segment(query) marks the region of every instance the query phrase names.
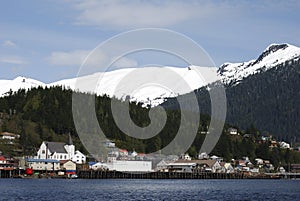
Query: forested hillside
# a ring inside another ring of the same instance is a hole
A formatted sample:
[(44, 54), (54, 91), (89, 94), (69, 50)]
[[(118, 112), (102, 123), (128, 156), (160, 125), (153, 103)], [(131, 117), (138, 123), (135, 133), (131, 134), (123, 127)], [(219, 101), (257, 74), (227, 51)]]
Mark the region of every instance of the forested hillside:
[[(256, 126), (260, 130), (265, 133), (269, 133), (275, 136), (279, 139), (285, 140), (291, 142), (300, 141), (300, 126), (299, 122), (300, 118), (300, 60), (299, 59), (285, 62), (285, 63), (269, 70), (260, 73), (247, 77), (238, 84), (236, 83), (230, 83), (226, 85), (227, 107), (227, 113), (226, 122), (235, 125), (244, 130), (252, 124)], [(210, 100), (208, 91), (204, 88), (201, 88), (195, 91), (202, 113), (210, 114)], [(168, 108), (176, 109), (176, 99), (170, 99), (162, 105)], [(188, 101), (188, 95), (182, 95)], [(193, 110), (193, 108), (188, 109)]]
[[(1, 132), (5, 131), (14, 132), (20, 134), (19, 147), (9, 145), (1, 144), (0, 150), (13, 155), (24, 155), (34, 154), (42, 140), (67, 142), (67, 134), (71, 132), (75, 146), (84, 152), (84, 149), (77, 135), (73, 121), (72, 114), (72, 91), (64, 89), (60, 87), (45, 88), (38, 88), (26, 92), (22, 90), (0, 99), (1, 123)], [(96, 103), (96, 113), (101, 127), (108, 138), (116, 142), (118, 147), (139, 152), (150, 153), (158, 150), (170, 143), (177, 133), (181, 118), (180, 111), (171, 109), (167, 110), (167, 123), (158, 135), (149, 139), (143, 140), (130, 137), (122, 132), (116, 125), (110, 109), (111, 100), (108, 96), (99, 97), (95, 97)], [(252, 159), (259, 157), (266, 159), (270, 159), (275, 165), (280, 163), (285, 165), (289, 162), (300, 162), (300, 155), (295, 152), (278, 148), (270, 150), (268, 142), (256, 143), (260, 138), (260, 132), (252, 126), (247, 131), (240, 131), (241, 134), (248, 133), (253, 133), (252, 137), (247, 138), (242, 135), (235, 136), (229, 135), (226, 131), (231, 126), (225, 125), (224, 131), (219, 141), (212, 154), (224, 157), (227, 162), (233, 158), (240, 158), (243, 156), (248, 156)], [(198, 133), (193, 143), (187, 153), (196, 158), (206, 135), (204, 134), (209, 124), (210, 118), (206, 115), (201, 115), (201, 121), (199, 125)], [(144, 127), (150, 124), (150, 120), (148, 114), (149, 110), (136, 103), (130, 103), (130, 115), (133, 121), (139, 126)], [(13, 151), (17, 148), (18, 152)], [(119, 118), (123, 116), (120, 113)]]

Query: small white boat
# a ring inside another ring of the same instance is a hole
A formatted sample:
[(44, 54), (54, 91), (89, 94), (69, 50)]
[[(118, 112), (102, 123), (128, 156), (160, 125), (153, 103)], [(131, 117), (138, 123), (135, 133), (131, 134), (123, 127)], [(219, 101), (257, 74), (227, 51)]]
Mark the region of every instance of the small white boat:
[(76, 174), (72, 174), (71, 176), (70, 174), (70, 179), (77, 179), (78, 177), (78, 175)]

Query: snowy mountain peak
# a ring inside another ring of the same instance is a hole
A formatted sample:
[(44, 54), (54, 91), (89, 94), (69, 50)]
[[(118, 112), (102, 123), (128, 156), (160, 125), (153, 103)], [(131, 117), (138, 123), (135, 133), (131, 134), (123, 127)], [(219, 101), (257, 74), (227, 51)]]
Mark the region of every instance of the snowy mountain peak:
[[(16, 92), (20, 89), (26, 89), (26, 90), (40, 86), (42, 87), (61, 86), (73, 90), (103, 95), (105, 94), (111, 97), (116, 97), (120, 99), (129, 99), (131, 101), (141, 102), (145, 106), (149, 105), (154, 106), (158, 105), (165, 101), (166, 98), (175, 97), (181, 94), (187, 93), (213, 82), (217, 80), (217, 76), (209, 76), (212, 74), (216, 75), (216, 68), (193, 66), (189, 66), (185, 68), (175, 67), (152, 67), (130, 68), (122, 69), (106, 72), (100, 72), (76, 78), (62, 80), (54, 83), (47, 84), (25, 77), (18, 77), (12, 80), (0, 80), (0, 96), (8, 95), (10, 91)], [(143, 80), (150, 84), (142, 84), (135, 86), (136, 83), (143, 83)], [(205, 81), (201, 76), (202, 74), (207, 76)], [(172, 87), (170, 89), (162, 86), (164, 85)], [(154, 83), (164, 83), (162, 84), (156, 84)]]
[(280, 44), (272, 43), (274, 44), (270, 44), (264, 51), (263, 54), (266, 52), (274, 52), (280, 49), (284, 49), (290, 46), (293, 46), (291, 45), (286, 43)]
[(12, 80), (0, 80), (0, 87), (1, 85), (0, 92), (0, 96), (3, 96), (9, 94), (10, 90), (14, 92), (19, 90), (20, 89), (25, 89), (27, 90), (32, 88), (42, 86), (40, 87), (45, 87), (45, 84), (42, 82), (30, 78), (22, 77), (24, 76), (19, 76)]
[(232, 83), (233, 84), (237, 84), (243, 79), (250, 75), (265, 71), (287, 61), (295, 59), (300, 57), (300, 48), (292, 45), (286, 44), (272, 44), (267, 47), (257, 59), (246, 62), (240, 63), (225, 63), (220, 66), (218, 70), (219, 75), (224, 84)]
[[(215, 76), (216, 74), (215, 68), (208, 68), (191, 65), (185, 68), (173, 67), (155, 67), (133, 68), (122, 69), (106, 72), (100, 72), (93, 74), (71, 79), (67, 79), (52, 83), (46, 84), (36, 80), (20, 76), (12, 80), (0, 80), (0, 96), (8, 95), (12, 91), (17, 91), (20, 89), (29, 89), (37, 87), (63, 86), (72, 90), (78, 90), (84, 92), (91, 92), (100, 95), (106, 94), (111, 97), (115, 96), (120, 99), (127, 99), (143, 103), (146, 107), (148, 105), (155, 106), (161, 104), (166, 98), (173, 97), (190, 92), (220, 79), (225, 84), (237, 84), (246, 77), (250, 75), (265, 71), (278, 65), (296, 59), (300, 59), (300, 48), (287, 44), (271, 44), (260, 54), (258, 58), (247, 62), (239, 63), (224, 63), (218, 70), (218, 77)], [(156, 84), (155, 79), (160, 78), (163, 82), (167, 82), (172, 89), (166, 88)], [(133, 91), (131, 84), (138, 83), (142, 80), (147, 80), (150, 85), (140, 84), (138, 88)], [(126, 77), (131, 79), (127, 82), (120, 84)], [(78, 89), (78, 79), (83, 83)], [(90, 86), (94, 86), (92, 90)]]

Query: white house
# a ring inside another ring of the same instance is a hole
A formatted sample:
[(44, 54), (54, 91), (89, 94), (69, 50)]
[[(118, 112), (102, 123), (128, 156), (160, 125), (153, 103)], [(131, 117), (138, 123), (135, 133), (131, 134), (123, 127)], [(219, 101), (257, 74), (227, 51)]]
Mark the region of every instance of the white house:
[(228, 131), (229, 134), (233, 135), (237, 135), (238, 134), (238, 130), (235, 128), (229, 128)]
[(20, 135), (12, 133), (6, 132), (2, 132), (0, 135), (1, 140), (2, 139), (13, 140), (20, 138)]
[(189, 160), (190, 162), (191, 158), (189, 155), (190, 154), (185, 153), (187, 154), (182, 154), (180, 157), (180, 159), (185, 160)]
[(234, 173), (234, 169), (230, 163), (221, 162), (220, 164), (221, 168), (221, 170), (220, 171), (224, 173)]
[(69, 161), (64, 162), (62, 165), (63, 171), (64, 169), (67, 175), (73, 174), (76, 174), (76, 163), (72, 161), (69, 160)]
[(122, 156), (120, 157), (124, 156), (128, 156), (128, 151), (125, 149), (119, 149), (119, 156)]
[(89, 165), (89, 169), (95, 170), (108, 169), (108, 168), (107, 164), (100, 162), (90, 162)]
[(280, 148), (285, 149), (290, 149), (291, 148), (290, 144), (283, 141), (281, 141), (280, 143), (279, 141)]
[(51, 142), (43, 141), (37, 153), (36, 159), (44, 159), (63, 160), (70, 160), (76, 163), (77, 164), (84, 164), (86, 161), (86, 156), (79, 151), (77, 149), (75, 152), (75, 145), (74, 147), (70, 134), (69, 136), (69, 140), (68, 144), (63, 143), (59, 142)]
[(198, 155), (198, 159), (201, 159), (199, 160), (204, 159), (209, 159), (209, 155), (205, 152), (203, 152)]
[(223, 161), (223, 158), (221, 157), (219, 157), (215, 155), (214, 155), (210, 157), (211, 160), (215, 160), (219, 162), (219, 163)]
[(76, 150), (73, 157), (70, 158), (70, 160), (71, 160), (77, 164), (84, 164), (86, 161), (86, 156), (82, 153), (80, 151)]

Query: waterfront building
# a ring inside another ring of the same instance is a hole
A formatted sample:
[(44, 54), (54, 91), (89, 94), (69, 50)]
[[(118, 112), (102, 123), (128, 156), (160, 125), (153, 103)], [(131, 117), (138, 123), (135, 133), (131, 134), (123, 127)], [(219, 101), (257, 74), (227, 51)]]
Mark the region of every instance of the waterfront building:
[(69, 136), (69, 140), (67, 144), (66, 143), (58, 142), (53, 142), (43, 141), (35, 157), (35, 159), (51, 159), (60, 161), (63, 160), (70, 160), (76, 163), (77, 164), (82, 164), (86, 163), (86, 156), (79, 151), (77, 149), (75, 152), (75, 145), (74, 147), (70, 134)]
[(176, 161), (167, 165), (167, 168), (169, 172), (210, 172), (214, 173), (217, 172), (221, 172), (222, 168), (219, 162), (215, 160), (180, 160)]
[(15, 164), (15, 160), (13, 158), (7, 157), (0, 155), (0, 170), (12, 170), (16, 168), (18, 166)]
[(143, 161), (125, 160), (115, 160), (106, 164), (109, 170), (112, 170), (126, 172), (151, 172), (152, 170), (152, 161)]
[(49, 159), (44, 159), (30, 158), (26, 160), (27, 162), (28, 167), (32, 169), (32, 170), (47, 171), (56, 171), (60, 170), (60, 162), (59, 160)]
[(66, 161), (62, 163), (62, 169), (64, 170), (67, 175), (74, 174), (76, 174), (76, 163), (72, 162), (74, 161), (68, 160), (70, 161)]

